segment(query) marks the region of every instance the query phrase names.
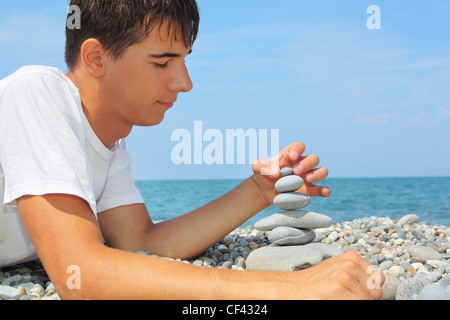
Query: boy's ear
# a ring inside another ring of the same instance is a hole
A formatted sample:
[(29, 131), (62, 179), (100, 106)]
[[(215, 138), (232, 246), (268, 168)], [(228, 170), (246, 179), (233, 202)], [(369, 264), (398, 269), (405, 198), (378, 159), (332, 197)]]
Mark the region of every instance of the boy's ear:
[(101, 42), (96, 39), (92, 38), (84, 41), (81, 47), (80, 57), (81, 59), (81, 63), (92, 76), (98, 78), (104, 76), (105, 72), (104, 67), (104, 62), (106, 50), (104, 48)]

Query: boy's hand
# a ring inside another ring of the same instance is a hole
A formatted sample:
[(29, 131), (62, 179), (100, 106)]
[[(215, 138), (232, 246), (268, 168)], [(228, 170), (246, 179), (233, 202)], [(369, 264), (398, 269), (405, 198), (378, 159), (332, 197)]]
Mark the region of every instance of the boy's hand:
[(312, 183), (325, 179), (328, 175), (328, 169), (324, 167), (315, 168), (319, 165), (319, 157), (315, 155), (302, 156), (305, 150), (305, 145), (299, 141), (286, 147), (276, 156), (270, 160), (256, 160), (253, 165), (254, 177), (255, 182), (259, 188), (264, 199), (268, 205), (273, 204), (273, 199), (278, 193), (275, 189), (275, 184), (277, 180), (281, 178), (280, 168), (289, 167), (293, 168), (295, 175), (300, 175), (304, 181), (304, 184), (298, 191), (311, 196), (318, 196), (327, 197), (331, 195), (331, 189), (327, 187), (317, 186)]

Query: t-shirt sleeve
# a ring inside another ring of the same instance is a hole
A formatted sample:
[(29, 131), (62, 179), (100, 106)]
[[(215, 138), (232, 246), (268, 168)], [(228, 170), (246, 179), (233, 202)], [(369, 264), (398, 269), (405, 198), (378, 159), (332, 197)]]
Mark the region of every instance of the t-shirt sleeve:
[(15, 200), (25, 195), (64, 194), (74, 195), (86, 200), (96, 215), (96, 203), (89, 178), (89, 170), (84, 145), (83, 132), (81, 116), (82, 110), (78, 110), (76, 98), (71, 90), (63, 80), (55, 75), (42, 73), (29, 73), (21, 76), (4, 88), (0, 100), (0, 163), (3, 169), (5, 181), (5, 190), (4, 201), (5, 205), (14, 206)]
[(131, 158), (126, 148), (126, 143), (123, 138), (118, 144), (108, 173), (108, 176), (104, 190), (97, 202), (97, 209), (98, 213), (117, 207), (122, 206), (139, 203), (144, 203), (141, 193), (135, 185), (135, 181), (132, 175), (131, 164), (132, 163)]

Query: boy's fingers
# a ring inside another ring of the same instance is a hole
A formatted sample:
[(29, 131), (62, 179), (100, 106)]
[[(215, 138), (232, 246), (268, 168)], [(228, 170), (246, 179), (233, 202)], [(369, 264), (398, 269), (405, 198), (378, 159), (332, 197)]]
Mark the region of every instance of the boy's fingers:
[(292, 162), (298, 161), (298, 160), (305, 150), (305, 146), (303, 143), (299, 142), (296, 142), (286, 147), (285, 150), (287, 153), (289, 160)]
[[(296, 142), (286, 147), (276, 156), (269, 160), (265, 160), (261, 159), (257, 160), (254, 164), (254, 169), (257, 169), (261, 167), (265, 167), (278, 165), (279, 168), (286, 167), (294, 167), (300, 160), (308, 158), (301, 155), (305, 152), (305, 145), (301, 142)], [(310, 159), (304, 164), (308, 165), (308, 161), (312, 161), (314, 159)], [(313, 167), (309, 168), (312, 169)]]
[(330, 196), (332, 192), (330, 188), (326, 187), (313, 185), (309, 184), (310, 185), (305, 185), (301, 188), (306, 188), (303, 190), (303, 193), (305, 193), (311, 196), (315, 196), (328, 197)]
[(296, 163), (293, 167), (294, 171), (294, 175), (295, 174), (299, 175), (310, 171), (319, 165), (320, 161), (319, 157), (314, 154), (309, 155), (300, 157), (298, 163)]
[(347, 251), (347, 252), (338, 256), (338, 261), (334, 268), (342, 271), (338, 273), (342, 276), (339, 280), (346, 282), (344, 285), (360, 299), (379, 299), (381, 296), (381, 287), (384, 282), (384, 277), (376, 268), (363, 258), (360, 253), (353, 251)]
[(330, 188), (326, 187), (321, 187), (320, 190), (320, 196), (324, 197), (328, 197), (332, 194), (332, 190)]
[(328, 169), (325, 167), (319, 167), (321, 168), (314, 169), (306, 173), (303, 178), (304, 178), (304, 181), (308, 183), (312, 183), (320, 181), (325, 179), (328, 175)]

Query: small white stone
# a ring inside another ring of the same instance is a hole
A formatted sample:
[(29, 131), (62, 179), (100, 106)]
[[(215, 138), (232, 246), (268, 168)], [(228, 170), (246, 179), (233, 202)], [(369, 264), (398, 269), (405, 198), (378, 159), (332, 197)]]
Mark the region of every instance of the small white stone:
[(45, 293), (45, 289), (39, 284), (35, 284), (31, 289), (29, 292), (30, 295), (37, 295), (39, 297), (43, 297), (44, 293)]
[(399, 266), (392, 266), (389, 270), (388, 274), (393, 276), (397, 278), (398, 278), (405, 275), (405, 271), (404, 271), (403, 267)]
[(412, 225), (419, 222), (419, 217), (415, 214), (409, 214), (404, 216), (398, 220), (397, 225), (401, 226), (406, 225)]
[(336, 241), (338, 237), (338, 233), (335, 231), (334, 231), (330, 233), (327, 238), (332, 242)]
[(439, 260), (427, 260), (427, 264), (433, 267), (434, 268), (445, 267), (449, 266), (449, 263), (445, 261)]

